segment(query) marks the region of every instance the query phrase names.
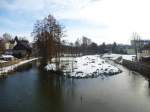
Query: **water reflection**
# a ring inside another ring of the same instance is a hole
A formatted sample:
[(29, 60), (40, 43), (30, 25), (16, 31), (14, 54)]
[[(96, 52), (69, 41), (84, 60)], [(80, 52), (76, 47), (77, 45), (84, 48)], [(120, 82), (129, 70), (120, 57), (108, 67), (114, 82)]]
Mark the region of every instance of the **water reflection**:
[(119, 67), (124, 71), (120, 74), (109, 77), (104, 77), (104, 80), (100, 77), (92, 79), (76, 79), (63, 77), (52, 73), (47, 73), (42, 71), (38, 69), (33, 65), (36, 63), (33, 63), (27, 67), (25, 67), (29, 69), (22, 70), (18, 72), (14, 73), (15, 74), (10, 76), (5, 80), (0, 80), (0, 111), (5, 112), (25, 112), (29, 111), (36, 112), (85, 112), (83, 111), (90, 112), (92, 111), (97, 112), (103, 111), (101, 112), (150, 112), (150, 78), (149, 80), (141, 76), (140, 74), (134, 73), (123, 67), (119, 65)]
[(21, 72), (30, 70), (33, 66), (34, 63), (35, 66), (35, 63), (30, 62), (32, 63), (25, 64), (21, 66), (19, 66), (14, 70), (17, 72)]
[[(39, 102), (38, 106), (39, 105), (38, 107), (37, 105), (38, 110), (47, 110), (57, 112), (57, 111), (59, 112), (61, 110), (63, 112), (64, 108), (63, 110), (63, 104), (62, 89), (63, 80), (62, 80), (58, 77), (59, 78), (53, 77), (49, 77), (47, 80), (47, 77), (39, 75), (39, 78), (37, 87), (38, 87), (36, 91), (36, 102)], [(42, 97), (39, 97), (40, 96)]]
[(136, 95), (141, 97), (143, 101), (143, 99), (145, 99), (150, 100), (150, 79), (147, 77), (143, 76), (140, 74), (136, 72), (128, 70), (129, 69), (124, 69), (126, 73), (128, 71), (129, 74), (127, 75), (128, 81), (127, 79), (129, 86), (128, 86), (130, 90), (131, 92), (132, 90), (132, 92), (136, 97)]
[[(37, 93), (36, 95), (37, 97), (36, 102), (40, 102), (39, 106), (37, 106), (38, 110), (48, 110), (54, 112), (65, 112), (64, 106), (65, 104), (65, 98), (71, 95), (72, 98), (74, 95), (74, 88), (76, 87), (74, 83), (74, 80), (69, 78), (69, 79), (65, 77), (58, 75), (57, 75), (53, 73), (49, 73), (42, 71), (39, 70), (37, 84), (38, 84), (36, 92)], [(41, 96), (43, 97), (38, 97)]]

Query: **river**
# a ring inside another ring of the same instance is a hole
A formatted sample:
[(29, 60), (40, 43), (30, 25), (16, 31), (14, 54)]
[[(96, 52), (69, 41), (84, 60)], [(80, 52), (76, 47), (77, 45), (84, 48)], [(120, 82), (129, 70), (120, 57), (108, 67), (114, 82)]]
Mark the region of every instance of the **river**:
[(67, 78), (53, 74), (47, 74), (38, 70), (34, 63), (26, 68), (10, 75), (8, 78), (0, 80), (0, 112), (150, 112), (150, 92), (149, 81), (141, 75), (128, 70), (120, 65), (115, 65), (123, 70), (123, 72), (114, 76), (83, 79), (77, 79)]

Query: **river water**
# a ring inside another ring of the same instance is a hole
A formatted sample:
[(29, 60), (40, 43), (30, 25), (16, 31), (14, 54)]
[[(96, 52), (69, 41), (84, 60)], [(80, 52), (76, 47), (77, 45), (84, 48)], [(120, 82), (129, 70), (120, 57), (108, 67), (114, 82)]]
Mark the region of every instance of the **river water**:
[(75, 79), (67, 78), (53, 74), (47, 74), (41, 71), (33, 64), (25, 69), (24, 69), (12, 74), (7, 78), (0, 81), (0, 112), (150, 112), (150, 95), (149, 80), (137, 73), (135, 73), (119, 65), (115, 65), (123, 70), (123, 72), (117, 75), (111, 76), (94, 78), (84, 79)]

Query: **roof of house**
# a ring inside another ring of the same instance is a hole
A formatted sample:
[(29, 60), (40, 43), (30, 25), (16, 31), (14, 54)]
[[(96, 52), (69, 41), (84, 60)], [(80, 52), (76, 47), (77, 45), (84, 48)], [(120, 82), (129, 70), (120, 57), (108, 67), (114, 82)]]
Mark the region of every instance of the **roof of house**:
[(28, 42), (29, 41), (23, 40), (18, 40), (17, 36), (15, 39), (15, 40), (17, 43), (15, 47), (12, 49), (17, 50), (25, 50), (31, 52), (32, 49)]
[(22, 42), (18, 43), (17, 44), (13, 49), (16, 50), (24, 50), (31, 51), (31, 46), (30, 48), (29, 44), (25, 43), (20, 43)]

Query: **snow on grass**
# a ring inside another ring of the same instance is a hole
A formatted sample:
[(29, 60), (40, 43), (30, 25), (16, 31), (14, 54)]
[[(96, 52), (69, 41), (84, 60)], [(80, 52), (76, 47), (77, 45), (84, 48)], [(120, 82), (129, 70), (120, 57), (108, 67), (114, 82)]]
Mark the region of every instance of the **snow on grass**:
[(25, 60), (13, 65), (8, 66), (6, 67), (0, 68), (0, 75), (4, 73), (7, 73), (12, 71), (19, 66), (24, 64), (38, 59), (39, 58), (34, 58), (26, 60)]
[(117, 60), (119, 58), (131, 61), (134, 61), (135, 59), (135, 55), (131, 55), (119, 54), (112, 54), (110, 53), (108, 54), (109, 53), (105, 54), (101, 57), (106, 58), (113, 60)]
[(45, 69), (49, 71), (49, 70), (53, 70), (56, 71), (56, 65), (54, 64), (47, 64), (47, 66), (45, 66)]
[[(60, 65), (62, 69), (64, 75), (70, 77), (81, 78), (94, 77), (98, 77), (100, 75), (113, 75), (121, 72), (121, 70), (116, 67), (113, 66), (105, 62), (105, 60), (101, 59), (100, 56), (96, 55), (86, 55), (88, 56), (76, 57), (78, 58), (73, 58), (71, 62), (63, 63)], [(45, 68), (46, 69), (49, 71), (49, 70), (53, 70), (57, 67), (52, 64), (48, 64)]]
[(0, 57), (5, 58), (14, 58), (14, 56), (10, 55), (4, 55), (4, 54)]
[(9, 61), (0, 60), (0, 63), (5, 63)]

